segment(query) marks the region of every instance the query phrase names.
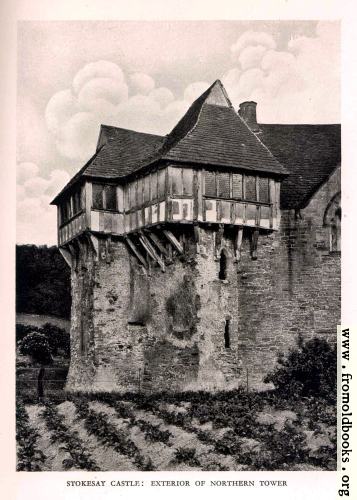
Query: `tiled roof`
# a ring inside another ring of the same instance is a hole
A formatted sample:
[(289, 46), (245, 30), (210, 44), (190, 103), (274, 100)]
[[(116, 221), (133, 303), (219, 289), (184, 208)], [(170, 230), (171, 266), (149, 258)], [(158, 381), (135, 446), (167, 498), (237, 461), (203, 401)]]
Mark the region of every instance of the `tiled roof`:
[(138, 168), (138, 166), (147, 161), (158, 151), (163, 142), (164, 138), (157, 135), (142, 133), (120, 128), (105, 126), (101, 126), (105, 134), (106, 142), (100, 149), (85, 171), (85, 175), (90, 176), (97, 176), (107, 178), (113, 178), (124, 177)]
[(61, 195), (82, 176), (86, 177), (109, 178), (120, 178), (160, 160), (182, 161), (192, 163), (252, 170), (278, 174), (286, 174), (285, 169), (250, 130), (234, 109), (221, 82), (217, 80), (192, 104), (184, 116), (166, 137), (136, 132), (114, 127), (102, 126), (96, 153), (91, 159), (74, 177), (52, 202), (56, 203)]
[(72, 178), (51, 203), (56, 204), (63, 193), (77, 182), (81, 177), (91, 177), (107, 179), (122, 177), (137, 169), (138, 165), (143, 161), (154, 155), (164, 141), (164, 137), (158, 136), (110, 126), (102, 125), (98, 142), (97, 151), (77, 174)]
[(234, 168), (280, 175), (291, 174), (282, 181), (281, 198), (281, 207), (285, 209), (303, 207), (324, 181), (329, 177), (340, 160), (340, 125), (260, 125), (261, 133), (256, 135), (248, 127), (234, 109), (221, 82), (217, 81), (192, 104), (187, 112), (169, 134), (165, 137), (102, 125), (96, 153), (55, 198), (52, 203), (57, 203), (62, 194), (79, 179), (83, 177), (114, 179), (122, 178), (154, 163), (161, 160)]
[(167, 152), (163, 153), (162, 158), (168, 160), (236, 168), (278, 174), (287, 174), (287, 171), (247, 126), (232, 107), (226, 107), (209, 104), (203, 104), (200, 110), (199, 116), (193, 129), (177, 141), (175, 145), (170, 147)]
[(329, 177), (341, 162), (341, 125), (290, 125), (260, 124), (261, 133), (259, 137), (274, 155), (287, 169), (290, 175), (282, 182), (281, 191), (281, 209), (304, 208), (312, 196)]

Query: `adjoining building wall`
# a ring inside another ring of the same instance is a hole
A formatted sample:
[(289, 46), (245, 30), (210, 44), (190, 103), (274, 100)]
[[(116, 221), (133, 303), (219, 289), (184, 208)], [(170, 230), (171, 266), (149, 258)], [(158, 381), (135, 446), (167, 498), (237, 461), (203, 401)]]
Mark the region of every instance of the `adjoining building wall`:
[(340, 252), (332, 251), (330, 237), (331, 228), (324, 224), (324, 214), (330, 203), (340, 191), (340, 171), (339, 168), (312, 198), (306, 207), (299, 212), (293, 211), (282, 211), (281, 231), (268, 235), (259, 237), (258, 250), (258, 259), (254, 261), (250, 260), (248, 240), (243, 240), (241, 261), (238, 274), (239, 302), (239, 354), (242, 371), (242, 380), (247, 379), (251, 387), (260, 389), (266, 387), (262, 382), (264, 377), (274, 366), (278, 352), (285, 352), (296, 345), (300, 335), (304, 340), (318, 335), (335, 343), (337, 326), (340, 322), (341, 277)]

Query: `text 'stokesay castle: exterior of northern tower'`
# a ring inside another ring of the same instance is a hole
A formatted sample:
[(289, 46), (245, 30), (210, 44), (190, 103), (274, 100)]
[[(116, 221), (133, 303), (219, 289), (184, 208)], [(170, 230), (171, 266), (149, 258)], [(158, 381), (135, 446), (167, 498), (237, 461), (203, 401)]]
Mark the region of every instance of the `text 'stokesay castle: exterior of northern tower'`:
[(66, 389), (73, 391), (144, 391), (225, 390), (248, 384), (250, 388), (262, 388), (264, 375), (274, 367), (277, 353), (295, 345), (299, 337), (322, 336), (334, 343), (340, 315), (340, 125), (262, 125), (256, 121), (256, 102), (245, 102), (235, 111), (221, 83), (217, 81), (196, 100), (172, 131), (164, 137), (108, 126), (101, 127), (96, 153), (55, 198), (58, 209), (58, 242), (61, 253), (71, 267), (72, 304), (71, 331), (71, 360)]

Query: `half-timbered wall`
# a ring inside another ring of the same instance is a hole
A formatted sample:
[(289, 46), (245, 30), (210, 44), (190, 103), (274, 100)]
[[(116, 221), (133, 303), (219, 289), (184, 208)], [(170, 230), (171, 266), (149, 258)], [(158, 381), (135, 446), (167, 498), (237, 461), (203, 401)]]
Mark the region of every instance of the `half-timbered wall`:
[(166, 222), (173, 223), (216, 223), (272, 230), (277, 230), (279, 226), (279, 214), (280, 182), (269, 177), (241, 173), (189, 168), (171, 165), (130, 181), (124, 185), (112, 182), (87, 182), (75, 191), (62, 202), (59, 211), (59, 244), (63, 245), (86, 229), (106, 234), (123, 235)]

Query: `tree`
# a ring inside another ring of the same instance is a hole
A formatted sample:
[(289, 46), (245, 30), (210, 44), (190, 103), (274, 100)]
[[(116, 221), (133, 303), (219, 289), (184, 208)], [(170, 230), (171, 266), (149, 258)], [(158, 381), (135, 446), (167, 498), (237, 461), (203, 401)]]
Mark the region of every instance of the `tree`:
[(287, 397), (296, 396), (309, 396), (322, 397), (332, 401), (336, 400), (337, 357), (336, 344), (332, 345), (324, 339), (314, 338), (305, 342), (300, 341), (298, 347), (289, 351), (286, 355), (279, 354), (277, 367), (265, 377), (264, 382), (274, 384), (276, 390), (282, 395)]

